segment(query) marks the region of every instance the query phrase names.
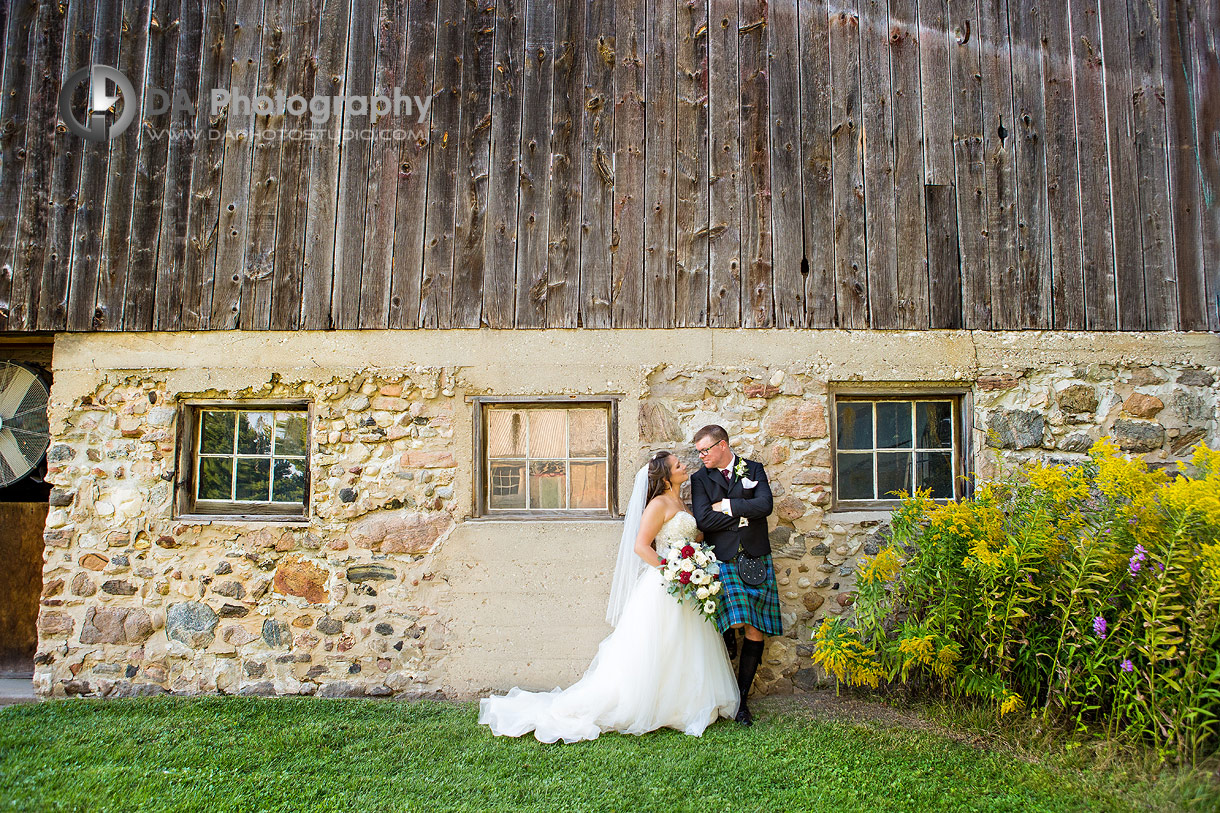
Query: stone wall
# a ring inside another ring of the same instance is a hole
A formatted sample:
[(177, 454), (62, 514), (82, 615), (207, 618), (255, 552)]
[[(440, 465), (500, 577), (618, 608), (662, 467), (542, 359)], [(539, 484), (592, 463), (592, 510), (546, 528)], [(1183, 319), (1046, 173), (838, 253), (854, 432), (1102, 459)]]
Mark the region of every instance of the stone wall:
[[(1185, 334), (1069, 334), (871, 333), (701, 330), (266, 334), (94, 334), (57, 336), (49, 477), (55, 487), (49, 519), (35, 684), (42, 695), (228, 692), (270, 694), (470, 696), (515, 685), (546, 689), (578, 678), (608, 628), (602, 617), (621, 523), (472, 521), (472, 395), (620, 394), (620, 489), (624, 500), (636, 467), (653, 448), (673, 448), (692, 462), (691, 435), (706, 422), (726, 425), (739, 452), (766, 463), (776, 497), (772, 536), (787, 635), (769, 641), (758, 684), (761, 691), (784, 692), (813, 687), (822, 677), (807, 666), (809, 630), (828, 614), (850, 612), (854, 574), (862, 558), (876, 552), (884, 512), (834, 512), (828, 414), (833, 387), (842, 382), (940, 382), (969, 387), (972, 467), (989, 477), (1008, 459), (1036, 455), (1076, 460), (1101, 433), (1156, 465), (1171, 465), (1201, 439), (1216, 444), (1220, 433), (1215, 378), (1220, 372), (1220, 350), (1214, 336)], [(178, 522), (172, 512), (179, 399), (307, 397), (314, 408), (310, 519), (301, 523)]]

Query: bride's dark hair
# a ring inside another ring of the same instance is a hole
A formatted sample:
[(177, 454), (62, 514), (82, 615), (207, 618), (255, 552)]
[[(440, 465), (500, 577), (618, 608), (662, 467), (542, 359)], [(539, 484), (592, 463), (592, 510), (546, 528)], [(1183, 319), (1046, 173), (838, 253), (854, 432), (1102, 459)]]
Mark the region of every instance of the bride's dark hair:
[(673, 456), (670, 451), (659, 451), (648, 462), (648, 485), (645, 505), (655, 497), (668, 491), (671, 486), (670, 475), (670, 465), (669, 458)]

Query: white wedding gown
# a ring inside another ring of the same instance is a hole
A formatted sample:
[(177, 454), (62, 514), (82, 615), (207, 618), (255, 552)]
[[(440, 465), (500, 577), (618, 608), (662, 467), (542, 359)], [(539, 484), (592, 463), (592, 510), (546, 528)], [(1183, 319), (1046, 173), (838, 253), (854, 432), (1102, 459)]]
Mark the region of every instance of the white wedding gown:
[[(649, 566), (640, 577), (614, 630), (602, 642), (583, 678), (565, 690), (527, 692), (515, 687), (506, 695), (481, 700), (479, 722), (490, 726), (495, 735), (520, 736), (532, 730), (541, 742), (591, 740), (606, 731), (640, 734), (667, 726), (697, 737), (720, 716), (733, 718), (738, 708), (739, 692), (721, 634), (693, 606), (668, 593), (659, 570)], [(655, 540), (660, 557), (696, 538), (696, 522), (690, 514), (681, 511), (665, 522)]]

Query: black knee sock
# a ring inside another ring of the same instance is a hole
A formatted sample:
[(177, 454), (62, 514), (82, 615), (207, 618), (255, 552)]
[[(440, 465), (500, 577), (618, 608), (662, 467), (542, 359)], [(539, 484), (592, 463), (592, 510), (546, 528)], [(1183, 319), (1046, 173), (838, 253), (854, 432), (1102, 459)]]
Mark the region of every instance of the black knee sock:
[(760, 663), (765, 641), (754, 641), (747, 638), (742, 644), (739, 665), (738, 682), (742, 704), (745, 705), (757, 668)]
[(735, 629), (730, 627), (723, 634), (723, 636), (730, 660), (736, 657), (737, 653), (737, 634)]

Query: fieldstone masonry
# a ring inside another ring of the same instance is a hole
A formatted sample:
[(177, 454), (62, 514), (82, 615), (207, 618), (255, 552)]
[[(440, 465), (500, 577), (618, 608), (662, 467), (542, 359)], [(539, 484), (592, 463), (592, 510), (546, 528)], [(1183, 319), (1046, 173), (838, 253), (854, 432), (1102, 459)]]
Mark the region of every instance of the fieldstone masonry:
[[(53, 388), (48, 478), (54, 485), (46, 528), (44, 582), (35, 683), (43, 696), (184, 693), (470, 696), (506, 686), (455, 678), (446, 663), (467, 644), (447, 631), (445, 618), (461, 617), (463, 602), (486, 602), (486, 595), (455, 593), (441, 559), (448, 539), (471, 518), (470, 395), (504, 393), (508, 388), (469, 364), (391, 368), (388, 364), (352, 374), (271, 374), (263, 383), (226, 389), (175, 389), (163, 368), (100, 370), (95, 387)], [(640, 461), (655, 448), (672, 448), (696, 466), (690, 436), (704, 423), (722, 423), (739, 452), (766, 464), (776, 498), (771, 537), (787, 635), (769, 641), (756, 685), (764, 693), (812, 689), (825, 679), (808, 661), (810, 632), (824, 617), (851, 613), (856, 569), (885, 542), (886, 513), (833, 511), (834, 474), (829, 431), (834, 383), (871, 377), (812, 353), (809, 358), (743, 365), (666, 361), (619, 367), (603, 389), (588, 384), (551, 386), (534, 394), (620, 393), (620, 483), (628, 483)], [(1200, 441), (1219, 442), (1218, 367), (1182, 362), (1171, 363), (1004, 364), (933, 376), (879, 368), (871, 378), (898, 382), (932, 380), (968, 386), (971, 466), (985, 478), (1017, 459), (1078, 460), (1102, 434), (1156, 466), (1172, 466)], [(310, 519), (294, 524), (177, 521), (172, 514), (179, 398), (309, 398), (313, 404)], [(513, 369), (516, 392), (530, 392), (526, 371)], [(587, 647), (571, 653), (576, 675), (588, 661)], [(532, 525), (503, 523), (503, 534), (530, 534)], [(481, 583), (511, 589), (513, 576)], [(519, 649), (499, 657), (529, 658)]]

